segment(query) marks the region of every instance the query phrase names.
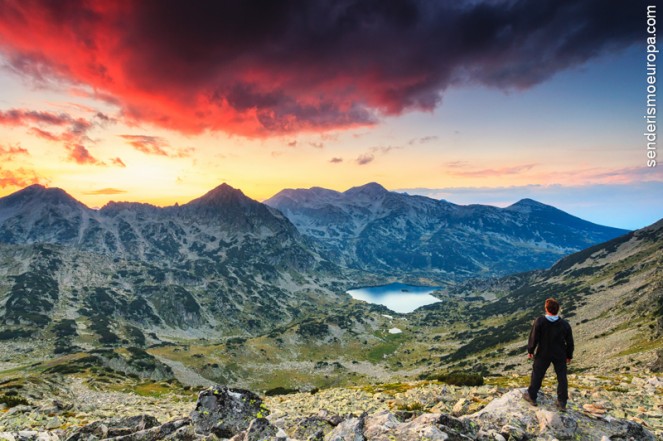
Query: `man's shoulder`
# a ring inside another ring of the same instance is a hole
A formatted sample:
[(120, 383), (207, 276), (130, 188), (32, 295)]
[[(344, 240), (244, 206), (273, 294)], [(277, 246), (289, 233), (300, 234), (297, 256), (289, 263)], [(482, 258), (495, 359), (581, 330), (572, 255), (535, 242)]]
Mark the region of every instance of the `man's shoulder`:
[(547, 321), (545, 317), (545, 316), (542, 315), (533, 320), (533, 324), (538, 325), (539, 325)]

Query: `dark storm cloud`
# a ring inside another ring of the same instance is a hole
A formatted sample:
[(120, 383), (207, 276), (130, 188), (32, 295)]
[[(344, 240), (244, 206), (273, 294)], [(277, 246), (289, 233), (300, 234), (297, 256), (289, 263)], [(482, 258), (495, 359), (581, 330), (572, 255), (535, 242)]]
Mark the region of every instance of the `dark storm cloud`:
[(275, 1), (244, 0), (187, 2), (172, 0), (123, 1), (115, 2), (5, 0), (0, 18), (0, 48), (16, 70), (35, 77), (56, 77), (91, 86), (95, 92), (116, 100), (128, 120), (148, 122), (186, 132), (216, 130), (253, 136), (326, 130), (374, 124), (381, 115), (394, 115), (411, 110), (430, 110), (439, 105), (443, 91), (453, 85), (471, 83), (508, 89), (529, 87), (545, 80), (561, 70), (581, 64), (601, 54), (626, 47), (640, 37), (642, 13), (641, 3), (610, 0), (561, 1), (557, 0), (500, 1), (350, 0), (333, 1), (311, 0)]

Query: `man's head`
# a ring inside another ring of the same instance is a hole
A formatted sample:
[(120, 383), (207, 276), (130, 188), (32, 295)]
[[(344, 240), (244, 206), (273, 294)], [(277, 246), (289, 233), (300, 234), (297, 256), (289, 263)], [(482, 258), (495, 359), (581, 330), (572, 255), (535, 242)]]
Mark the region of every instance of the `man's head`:
[(545, 309), (549, 314), (553, 315), (557, 315), (559, 311), (559, 303), (553, 298), (547, 298), (545, 302)]

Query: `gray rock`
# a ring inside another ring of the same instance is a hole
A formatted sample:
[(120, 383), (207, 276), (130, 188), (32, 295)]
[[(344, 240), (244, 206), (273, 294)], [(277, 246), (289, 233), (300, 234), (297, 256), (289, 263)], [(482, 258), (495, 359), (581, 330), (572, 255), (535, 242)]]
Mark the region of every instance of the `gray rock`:
[(246, 432), (245, 441), (257, 441), (270, 440), (275, 438), (277, 434), (278, 429), (270, 423), (267, 419), (263, 418), (257, 418), (252, 421), (249, 426)]
[(221, 438), (231, 438), (236, 434), (247, 429), (253, 419), (266, 417), (270, 413), (262, 404), (261, 398), (252, 392), (241, 389), (235, 389), (219, 386), (214, 386), (199, 393), (195, 410), (190, 414), (196, 433), (202, 435), (213, 434)]
[(62, 425), (62, 423), (59, 418), (56, 416), (52, 418), (46, 423), (46, 424), (45, 428), (48, 430), (52, 430), (58, 428)]
[(395, 433), (394, 432), (396, 439), (404, 441), (417, 441), (421, 440), (438, 441), (445, 441), (449, 440), (449, 435), (443, 431), (436, 424), (439, 420), (440, 414), (423, 414), (410, 422), (403, 424), (396, 428)]
[(98, 421), (91, 423), (76, 430), (72, 435), (67, 438), (67, 441), (92, 441), (100, 439), (119, 437), (142, 431), (159, 426), (158, 420), (150, 415), (139, 415), (137, 416), (114, 419), (107, 421)]
[(363, 415), (358, 418), (349, 418), (337, 425), (325, 439), (325, 441), (367, 441), (364, 435), (365, 415)]
[(192, 421), (188, 418), (178, 419), (159, 426), (139, 431), (126, 435), (125, 435), (108, 438), (114, 441), (154, 441), (166, 439), (176, 439), (184, 441), (191, 441), (195, 439), (195, 434), (191, 431), (180, 431), (178, 438), (167, 438), (171, 435), (176, 433), (180, 429), (190, 425)]
[(326, 419), (316, 416), (312, 416), (299, 419), (294, 428), (288, 431), (289, 436), (296, 439), (306, 441), (321, 441), (332, 431), (333, 427)]
[(395, 418), (395, 416), (387, 411), (383, 411), (374, 415), (367, 417), (365, 421), (364, 435), (368, 440), (379, 439), (394, 431), (401, 423)]
[(556, 412), (543, 409), (536, 410), (536, 416), (539, 422), (540, 432), (542, 434), (550, 434), (559, 439), (573, 439), (578, 427), (577, 422), (571, 417), (563, 416)]
[(653, 441), (655, 436), (641, 425), (634, 422), (609, 418), (593, 418), (574, 410), (570, 410), (562, 414), (557, 412), (554, 398), (540, 393), (538, 407), (531, 406), (522, 399), (523, 390), (515, 389), (494, 400), (483, 409), (473, 414), (461, 417), (460, 420), (474, 423), (482, 429), (477, 433), (476, 439), (495, 440), (495, 432), (510, 440), (539, 439), (598, 439), (602, 436), (606, 436), (612, 440), (624, 440)]

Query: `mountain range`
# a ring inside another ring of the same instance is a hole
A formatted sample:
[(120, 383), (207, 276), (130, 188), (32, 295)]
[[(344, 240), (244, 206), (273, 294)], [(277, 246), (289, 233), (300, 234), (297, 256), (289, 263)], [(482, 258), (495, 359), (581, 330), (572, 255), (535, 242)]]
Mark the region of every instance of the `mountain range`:
[(45, 354), (75, 352), (101, 346), (130, 344), (144, 346), (177, 339), (258, 335), (318, 313), (348, 298), (344, 291), (352, 285), (379, 283), (398, 277), (440, 281), (444, 284), (474, 276), (499, 275), (546, 266), (574, 250), (615, 237), (625, 231), (595, 225), (534, 201), (523, 200), (505, 209), (476, 205), (466, 207), (422, 197), (389, 192), (377, 184), (370, 184), (340, 193), (325, 189), (285, 190), (263, 204), (246, 197), (241, 191), (224, 184), (187, 204), (162, 207), (138, 203), (112, 202), (97, 210), (89, 208), (60, 189), (34, 185), (0, 199), (0, 300), (1, 340), (49, 335), (52, 339), (39, 340)]
[(319, 256), (286, 218), (277, 211), (245, 196), (239, 191), (224, 184), (185, 205), (161, 208), (146, 204), (130, 203), (110, 203), (99, 210), (90, 209), (60, 189), (34, 185), (0, 199), (0, 312), (5, 339), (18, 335), (26, 336), (47, 330), (56, 334), (56, 350), (63, 352), (76, 350), (69, 337), (78, 337), (84, 348), (104, 344), (159, 342), (157, 335), (192, 337), (261, 332), (277, 323), (287, 323), (307, 310), (307, 305), (317, 308), (335, 299), (342, 290), (334, 287), (345, 275), (338, 267)]
[[(59, 189), (32, 186), (0, 199), (0, 390), (27, 397), (53, 385), (83, 382), (94, 390), (167, 391), (214, 383), (235, 385), (275, 393), (368, 383), (439, 378), (440, 374), (491, 375), (496, 385), (508, 378), (513, 387), (524, 384), (529, 367), (523, 354), (529, 326), (549, 295), (560, 299), (563, 315), (573, 326), (577, 349), (572, 368), (576, 374), (621, 378), (663, 370), (663, 221), (632, 233), (595, 225), (535, 201), (523, 200), (509, 207), (461, 206), (422, 197), (389, 192), (375, 183), (340, 193), (322, 189), (286, 190), (262, 205), (225, 184), (186, 204), (160, 208), (146, 204), (112, 202), (98, 210), (90, 209)], [(408, 278), (440, 281), (440, 289), (432, 294), (441, 300), (404, 316), (381, 306), (353, 300), (344, 292), (350, 287)]]
[(478, 205), (461, 206), (446, 201), (388, 191), (376, 182), (341, 192), (320, 188), (283, 190), (264, 203), (281, 211), (302, 233), (313, 241), (324, 256), (345, 266), (386, 275), (444, 281), (475, 277), (502, 275), (550, 266), (563, 256), (624, 234), (629, 231), (592, 224), (555, 208), (529, 199), (523, 199), (506, 208)]

